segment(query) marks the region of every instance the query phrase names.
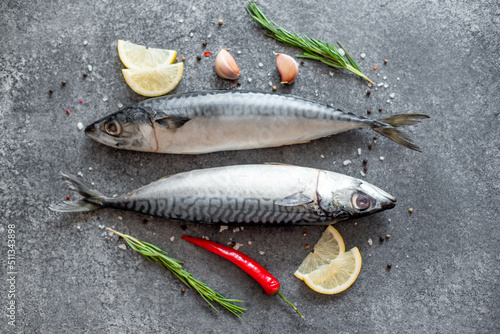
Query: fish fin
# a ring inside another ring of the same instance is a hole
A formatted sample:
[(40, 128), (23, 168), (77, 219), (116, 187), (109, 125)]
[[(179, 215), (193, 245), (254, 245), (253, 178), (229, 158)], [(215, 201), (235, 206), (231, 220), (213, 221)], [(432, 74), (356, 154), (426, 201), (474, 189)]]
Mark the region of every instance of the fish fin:
[(62, 176), (71, 191), (72, 190), (78, 192), (83, 198), (77, 201), (71, 202), (63, 202), (59, 204), (54, 204), (48, 207), (50, 210), (60, 212), (76, 212), (89, 211), (97, 209), (103, 206), (103, 200), (108, 198), (100, 192), (96, 190), (85, 184), (72, 175), (61, 173)]
[(157, 181), (170, 178), (172, 176), (177, 174), (171, 174), (173, 175), (169, 175), (162, 177), (159, 179)]
[(410, 125), (414, 125), (420, 123), (420, 120), (430, 118), (429, 116), (421, 114), (404, 114), (402, 115), (396, 115), (384, 118), (374, 123), (373, 130), (390, 139), (399, 144), (415, 151), (422, 152), (421, 150), (408, 135), (395, 128)]
[(177, 116), (168, 116), (159, 119), (155, 119), (155, 122), (170, 129), (173, 129), (178, 128), (182, 126), (191, 119), (187, 117)]
[(100, 205), (88, 202), (85, 199), (81, 199), (77, 201), (72, 201), (62, 202), (58, 204), (53, 204), (49, 206), (49, 209), (56, 212), (83, 212), (95, 210), (101, 207), (100, 206)]
[(303, 140), (299, 140), (289, 144), (290, 145), (299, 144), (303, 144), (308, 143), (312, 140), (310, 139), (305, 139)]
[(307, 204), (313, 202), (314, 200), (305, 195), (300, 192), (298, 192), (284, 198), (277, 202), (276, 203), (277, 205), (282, 206), (297, 206)]
[(422, 119), (426, 119), (430, 118), (430, 116), (423, 114), (403, 114), (401, 115), (395, 115), (384, 118), (379, 121), (381, 121), (395, 127), (405, 126), (409, 125), (413, 125), (417, 124), (421, 122), (420, 120)]

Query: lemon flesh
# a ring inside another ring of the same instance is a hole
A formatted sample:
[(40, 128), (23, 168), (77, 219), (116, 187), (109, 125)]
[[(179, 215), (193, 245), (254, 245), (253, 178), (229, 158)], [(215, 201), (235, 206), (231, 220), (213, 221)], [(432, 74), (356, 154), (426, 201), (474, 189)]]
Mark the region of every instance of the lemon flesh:
[(147, 48), (144, 46), (135, 44), (128, 41), (118, 40), (118, 45), (117, 43), (119, 57), (125, 67), (130, 69), (139, 68), (152, 68), (172, 64), (176, 57), (177, 52), (173, 50), (151, 48)]
[(170, 65), (162, 66), (154, 68), (147, 68), (123, 69), (122, 72), (126, 81), (130, 88), (138, 94), (149, 97), (153, 97), (163, 95), (169, 92), (176, 87), (182, 77), (183, 69), (183, 63), (181, 62)]
[(304, 275), (303, 280), (311, 289), (319, 293), (326, 294), (336, 294), (345, 290), (353, 284), (357, 277), (360, 271), (362, 262), (361, 256), (357, 247), (355, 247), (350, 250), (340, 255), (330, 263)]
[(309, 253), (294, 274), (299, 279), (303, 280), (304, 275), (312, 272), (323, 266), (330, 264), (337, 257), (345, 252), (345, 244), (339, 232), (333, 227), (329, 225), (313, 248), (313, 252)]

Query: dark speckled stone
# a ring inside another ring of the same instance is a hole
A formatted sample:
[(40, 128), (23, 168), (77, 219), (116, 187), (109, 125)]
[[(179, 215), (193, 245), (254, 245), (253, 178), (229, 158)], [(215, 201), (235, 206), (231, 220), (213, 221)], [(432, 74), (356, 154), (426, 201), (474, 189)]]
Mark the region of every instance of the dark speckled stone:
[[(258, 3), (269, 18), (308, 36), (343, 44), (370, 78), (389, 87), (375, 85), (367, 97), (367, 84), (351, 74), (306, 59), (294, 84), (281, 87), (273, 52), (300, 53), (265, 36), (245, 12), (243, 1), (65, 1), (4, 0), (0, 4), (0, 196), (1, 218), (0, 329), (2, 333), (456, 333), (500, 333), (499, 249), (500, 183), (497, 170), (500, 163), (499, 21), (497, 1), (342, 1), (262, 1)], [(218, 226), (187, 224), (142, 215), (109, 209), (82, 214), (57, 214), (47, 210), (50, 203), (64, 200), (69, 193), (58, 172), (83, 173), (83, 179), (112, 194), (132, 190), (166, 175), (198, 168), (245, 163), (277, 162), (322, 168), (361, 178), (364, 158), (368, 161), (365, 179), (398, 197), (397, 208), (369, 217), (336, 225), (348, 247), (359, 246), (364, 265), (353, 287), (338, 296), (317, 295), (292, 274), (318, 238), (324, 227), (269, 228), (251, 227), (235, 232), (232, 227), (220, 233)], [(151, 46), (178, 50), (178, 58), (186, 57), (184, 75), (175, 93), (208, 89), (249, 89), (289, 93), (374, 119), (399, 113), (426, 113), (432, 118), (408, 130), (424, 153), (415, 153), (379, 136), (374, 144), (372, 131), (354, 131), (304, 144), (287, 147), (191, 156), (165, 155), (120, 151), (95, 143), (76, 128), (78, 122), (88, 124), (124, 106), (144, 100), (126, 86), (115, 46), (119, 38)], [(248, 310), (241, 321), (222, 309), (218, 315), (192, 290), (181, 293), (183, 285), (163, 269), (131, 251), (118, 248), (123, 241), (108, 237), (103, 227), (110, 226), (157, 245), (185, 263), (185, 269), (227, 297), (241, 299)], [(283, 294), (307, 317), (303, 320), (278, 297), (262, 294), (260, 286), (232, 264), (179, 239), (183, 234), (242, 244), (240, 250), (255, 258), (281, 281)], [(5, 309), (8, 304), (7, 259), (8, 224), (15, 224), (16, 246), (16, 327), (8, 326)], [(217, 78), (213, 67), (216, 54), (222, 48), (230, 48), (241, 70), (240, 85)], [(388, 233), (391, 240), (377, 241)], [(367, 115), (365, 110), (384, 110)]]

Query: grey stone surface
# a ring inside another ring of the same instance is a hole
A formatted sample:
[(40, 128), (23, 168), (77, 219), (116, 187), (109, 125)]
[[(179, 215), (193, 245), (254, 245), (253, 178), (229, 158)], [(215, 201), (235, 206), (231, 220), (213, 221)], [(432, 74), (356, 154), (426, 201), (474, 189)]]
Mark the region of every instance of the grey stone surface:
[[(370, 98), (365, 97), (366, 84), (352, 75), (308, 60), (301, 68), (297, 81), (290, 87), (280, 87), (273, 52), (299, 53), (263, 35), (263, 31), (245, 14), (243, 1), (87, 1), (83, 2), (6, 0), (0, 3), (0, 205), (3, 219), (0, 228), (0, 301), (1, 305), (0, 332), (33, 333), (188, 333), (203, 332), (266, 333), (270, 332), (341, 333), (496, 333), (500, 332), (499, 271), (499, 103), (499, 10), (498, 1), (376, 1), (343, 2), (259, 1), (266, 14), (286, 27), (319, 39), (342, 42), (369, 77), (390, 87), (373, 89)], [(328, 103), (361, 115), (371, 108), (370, 118), (400, 113), (426, 113), (433, 118), (408, 130), (424, 151), (420, 155), (380, 137), (370, 152), (367, 148), (374, 134), (368, 131), (355, 131), (305, 144), (279, 148), (189, 156), (165, 155), (120, 151), (94, 143), (76, 128), (79, 121), (87, 124), (123, 106), (143, 99), (128, 88), (121, 74), (121, 64), (116, 51), (116, 39), (178, 50), (186, 58), (184, 75), (175, 92), (222, 88), (235, 89), (235, 84), (219, 79), (212, 68), (215, 55), (195, 61), (206, 50), (216, 53), (222, 47), (231, 48), (242, 71), (241, 88), (270, 91), (269, 82), (278, 85), (278, 93), (290, 93), (322, 103)], [(68, 193), (58, 172), (83, 173), (83, 179), (109, 194), (132, 190), (166, 175), (198, 168), (247, 163), (279, 162), (328, 169), (361, 178), (362, 159), (369, 159), (367, 180), (399, 198), (395, 209), (372, 216), (336, 225), (348, 247), (359, 246), (364, 264), (356, 283), (344, 293), (334, 296), (317, 295), (292, 274), (308, 252), (303, 245), (316, 243), (324, 227), (246, 228), (238, 233), (230, 229), (220, 233), (216, 226), (189, 224), (184, 232), (182, 223), (109, 209), (82, 214), (56, 214), (48, 210), (49, 203), (63, 200)], [(217, 314), (192, 291), (181, 294), (182, 285), (171, 274), (128, 249), (117, 247), (124, 242), (108, 237), (99, 226), (110, 226), (166, 249), (173, 256), (185, 261), (185, 269), (228, 297), (239, 298), (248, 310), (241, 321), (223, 310)], [(184, 233), (226, 243), (232, 240), (242, 244), (241, 250), (261, 262), (282, 282), (282, 292), (299, 307), (307, 319), (301, 320), (280, 298), (262, 294), (260, 286), (232, 264), (178, 239)], [(14, 224), (16, 246), (15, 327), (8, 325), (8, 224)], [(390, 241), (378, 242), (379, 235), (391, 234)], [(387, 103), (390, 93), (396, 93), (392, 103)], [(354, 162), (346, 166), (341, 163), (348, 158)]]

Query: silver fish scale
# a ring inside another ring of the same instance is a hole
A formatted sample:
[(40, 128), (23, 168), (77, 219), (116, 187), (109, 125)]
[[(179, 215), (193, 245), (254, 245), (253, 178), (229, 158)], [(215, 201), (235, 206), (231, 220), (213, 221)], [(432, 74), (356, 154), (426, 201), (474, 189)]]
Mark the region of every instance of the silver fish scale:
[(220, 223), (242, 223), (255, 224), (259, 223), (276, 224), (316, 223), (332, 219), (325, 216), (320, 216), (308, 210), (301, 209), (297, 207), (285, 207), (277, 205), (271, 199), (249, 198), (231, 198), (225, 197), (221, 198), (213, 197), (214, 198), (186, 197), (180, 198), (166, 198), (143, 200), (129, 200), (117, 202), (108, 205), (121, 209), (133, 210), (142, 213), (166, 218), (197, 222)]
[(325, 106), (297, 97), (290, 95), (281, 95), (269, 93), (232, 91), (208, 91), (200, 92), (179, 94), (153, 99), (147, 100), (138, 104), (156, 111), (160, 116), (167, 115), (171, 116), (198, 117), (231, 116), (251, 115), (266, 116), (280, 116), (301, 117), (306, 119), (361, 122), (369, 122), (369, 121), (351, 114)]
[[(208, 170), (198, 170), (177, 174), (164, 178), (119, 197), (105, 199), (102, 205), (168, 218), (197, 222), (222, 223), (275, 224), (318, 223), (328, 220), (327, 214), (319, 209), (318, 204), (315, 200), (317, 183), (320, 171), (316, 169), (276, 165), (242, 165), (213, 168)], [(303, 205), (288, 206), (279, 204), (283, 198), (298, 192), (302, 193), (313, 200)]]

